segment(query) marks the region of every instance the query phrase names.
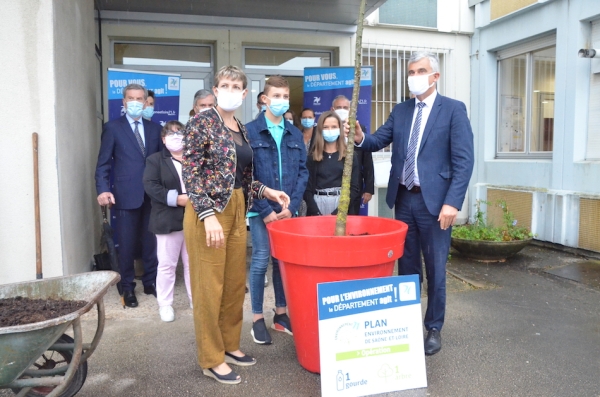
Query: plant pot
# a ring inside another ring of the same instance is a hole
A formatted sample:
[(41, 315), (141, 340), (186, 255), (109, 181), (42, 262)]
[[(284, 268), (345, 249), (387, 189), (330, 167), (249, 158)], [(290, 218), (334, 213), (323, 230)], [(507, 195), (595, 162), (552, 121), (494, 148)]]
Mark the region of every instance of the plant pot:
[(497, 261), (504, 261), (520, 251), (532, 241), (532, 239), (509, 241), (492, 241), (472, 240), (453, 238), (451, 240), (451, 246), (464, 255), (472, 259), (480, 261), (488, 261), (492, 262)]
[(348, 236), (334, 236), (336, 216), (315, 216), (295, 218), (269, 223), (268, 228), (272, 255), (279, 260), (289, 313), (291, 318), (295, 345), (299, 363), (310, 372), (320, 373), (318, 321), (317, 283), (392, 276), (395, 260), (402, 256), (405, 238), (408, 228), (405, 223), (391, 219), (375, 217), (355, 216), (348, 216), (347, 229)]

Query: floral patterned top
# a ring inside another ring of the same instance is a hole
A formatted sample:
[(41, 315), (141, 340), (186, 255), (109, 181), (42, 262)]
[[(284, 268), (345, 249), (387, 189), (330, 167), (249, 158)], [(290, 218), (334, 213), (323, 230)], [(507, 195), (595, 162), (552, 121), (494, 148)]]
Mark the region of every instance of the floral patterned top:
[[(189, 199), (200, 220), (224, 210), (230, 199), (234, 189), (237, 161), (234, 141), (231, 133), (227, 131), (224, 121), (216, 109), (212, 108), (191, 118), (186, 125), (184, 140), (182, 176)], [(251, 208), (253, 198), (262, 199), (264, 190), (266, 186), (259, 182), (253, 180), (253, 166), (252, 162), (244, 168), (242, 189), (248, 198), (247, 208)], [(248, 141), (245, 127), (236, 119), (244, 140)]]

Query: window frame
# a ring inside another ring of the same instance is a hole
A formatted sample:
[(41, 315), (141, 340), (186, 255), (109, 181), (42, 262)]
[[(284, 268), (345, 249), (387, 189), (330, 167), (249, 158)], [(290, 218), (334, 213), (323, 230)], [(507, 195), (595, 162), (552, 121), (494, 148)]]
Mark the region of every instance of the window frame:
[[(503, 50), (496, 51), (496, 110), (495, 155), (496, 159), (553, 159), (554, 143), (551, 151), (531, 151), (532, 122), (533, 112), (532, 113), (533, 101), (534, 67), (533, 54), (538, 51), (554, 47), (556, 50), (556, 34), (552, 34), (509, 47)], [(526, 63), (525, 68), (525, 94), (523, 100), (525, 101), (524, 114), (524, 129), (525, 135), (523, 152), (500, 152), (500, 132), (502, 121), (501, 114), (502, 116), (501, 65), (502, 61), (524, 54)], [(556, 87), (554, 93), (556, 99)]]
[[(173, 72), (205, 72), (212, 73), (215, 65), (214, 58), (215, 58), (213, 45), (204, 43), (171, 42), (132, 40), (110, 39), (110, 67), (113, 68), (152, 71), (163, 71), (166, 69)], [(182, 66), (160, 65), (133, 65), (115, 64), (115, 44), (128, 44), (151, 45), (174, 46), (197, 47), (202, 47), (209, 48), (210, 54), (210, 66)]]

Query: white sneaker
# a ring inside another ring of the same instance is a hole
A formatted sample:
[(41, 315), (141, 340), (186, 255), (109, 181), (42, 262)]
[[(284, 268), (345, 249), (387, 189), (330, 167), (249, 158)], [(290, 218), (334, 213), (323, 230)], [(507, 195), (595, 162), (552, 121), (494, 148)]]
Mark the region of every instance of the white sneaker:
[(159, 312), (161, 320), (164, 322), (170, 322), (174, 321), (175, 316), (174, 313), (172, 306), (164, 306), (159, 308)]

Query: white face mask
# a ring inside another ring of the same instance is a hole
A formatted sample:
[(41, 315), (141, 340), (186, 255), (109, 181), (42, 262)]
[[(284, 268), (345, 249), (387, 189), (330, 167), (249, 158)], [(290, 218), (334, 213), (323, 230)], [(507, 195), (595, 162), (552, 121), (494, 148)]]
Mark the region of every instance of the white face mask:
[(217, 89), (217, 98), (218, 106), (222, 109), (226, 111), (234, 111), (242, 105), (243, 99), (243, 91), (234, 91), (232, 92), (224, 90), (225, 91), (221, 91)]
[(183, 150), (183, 141), (182, 143), (183, 136), (179, 135), (173, 135), (169, 136), (165, 136), (165, 145), (167, 149), (171, 152), (179, 152)]
[(429, 88), (433, 86), (433, 82), (430, 86), (428, 77), (437, 72), (433, 72), (433, 73), (422, 75), (408, 76), (408, 84), (410, 92), (415, 95), (421, 95), (425, 93)]
[(349, 114), (349, 110), (343, 109), (335, 109), (335, 111), (342, 121), (343, 122), (348, 119)]

